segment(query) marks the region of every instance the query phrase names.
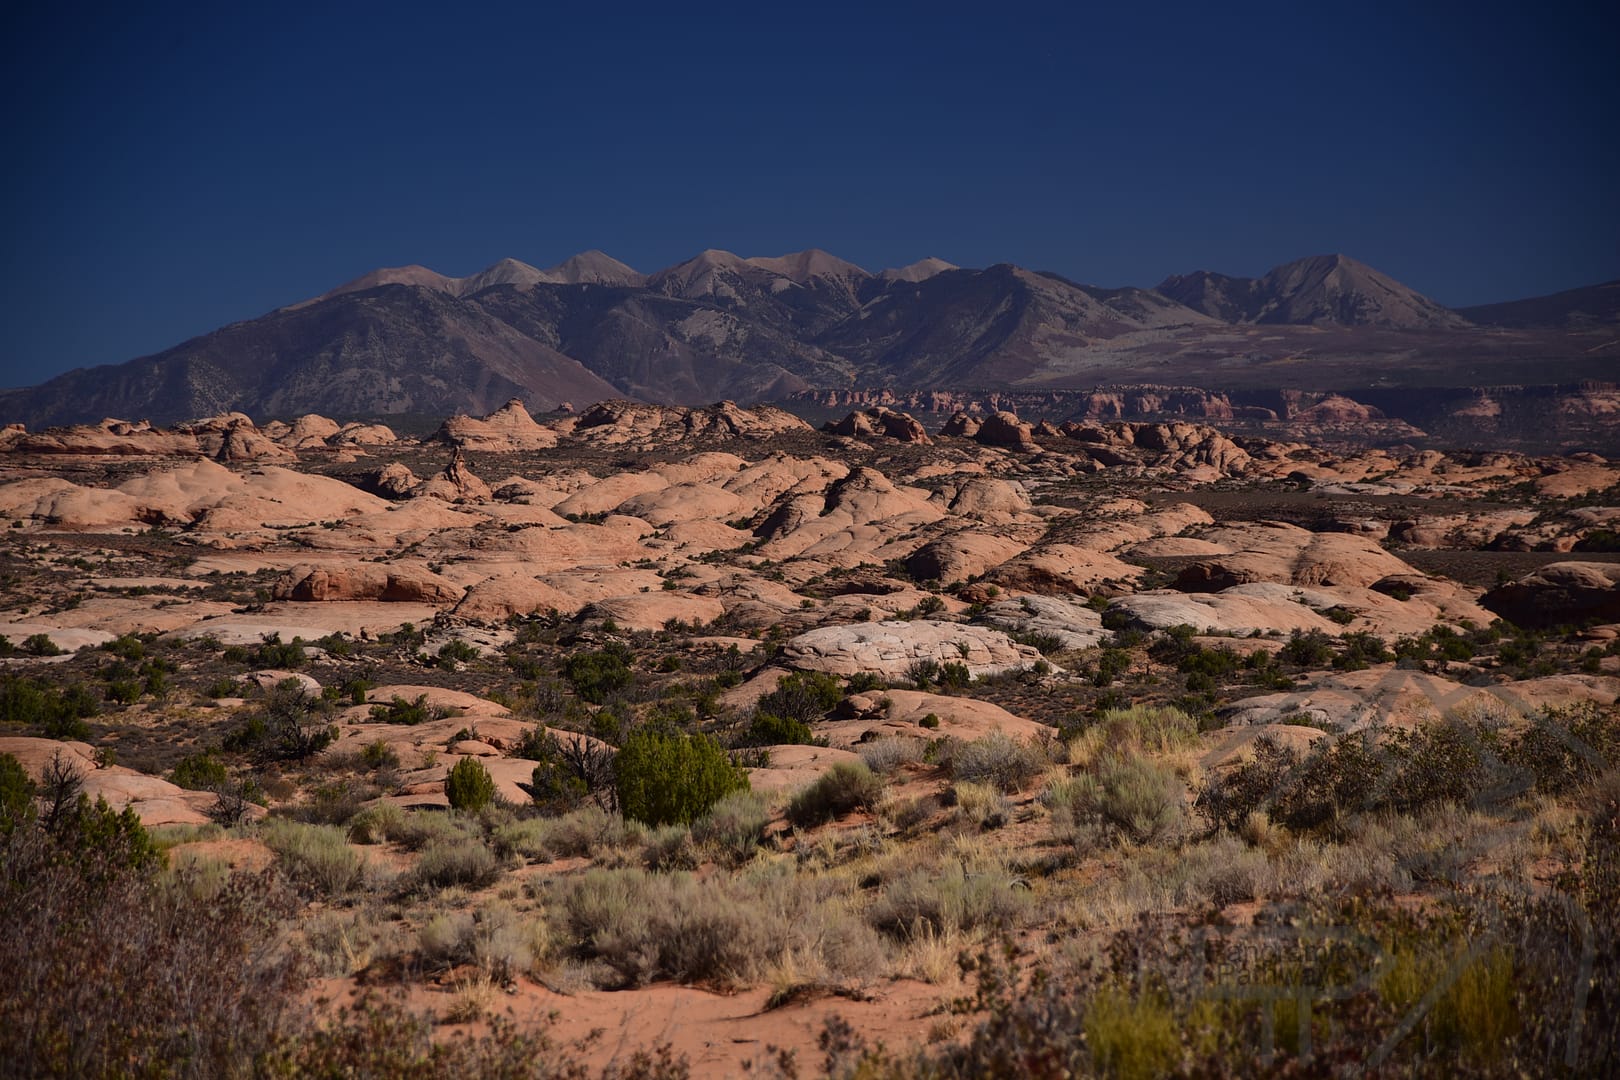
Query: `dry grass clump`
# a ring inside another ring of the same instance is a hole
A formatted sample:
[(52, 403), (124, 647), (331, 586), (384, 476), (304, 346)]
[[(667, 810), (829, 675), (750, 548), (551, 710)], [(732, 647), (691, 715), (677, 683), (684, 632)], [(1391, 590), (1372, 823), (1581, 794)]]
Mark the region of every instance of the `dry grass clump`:
[(443, 912), (434, 916), (418, 930), (418, 946), (424, 961), (441, 969), (472, 963), (484, 974), (502, 984), (508, 983), (519, 973), (532, 970), (547, 959), (550, 950), (548, 932), (545, 922), (533, 915), (521, 913), (505, 902), (493, 901), (473, 910)]
[(1049, 785), (1042, 798), (1053, 812), (1054, 827), (1059, 836), (1073, 843), (1087, 845), (1103, 834), (1113, 833), (1136, 843), (1150, 843), (1174, 836), (1184, 822), (1184, 789), (1173, 769), (1128, 749), (1096, 758), (1088, 770)]
[(273, 853), (290, 878), (306, 890), (325, 897), (337, 897), (363, 885), (366, 874), (366, 863), (363, 857), (348, 845), (344, 829), (329, 825), (308, 825), (281, 818), (270, 818), (261, 826), (260, 837)]
[(305, 927), (305, 937), (309, 955), (322, 975), (333, 977), (354, 975), (364, 970), (378, 958), (398, 952), (398, 924), (390, 920), (379, 918), (377, 911), (361, 908), (351, 911), (330, 911), (317, 914)]
[(747, 986), (765, 977), (772, 966), (787, 964), (845, 975), (871, 975), (884, 952), (869, 928), (828, 901), (827, 885), (795, 876), (791, 870), (700, 880), (686, 873), (650, 874), (640, 869), (594, 870), (558, 884), (554, 907), (562, 949), (605, 966), (619, 985), (638, 986), (660, 976), (724, 987)]
[(434, 841), (421, 851), (411, 874), (418, 887), (441, 888), (456, 886), (481, 887), (492, 883), (501, 873), (500, 862), (493, 851), (481, 840), (469, 838), (457, 841)]
[(685, 824), (673, 823), (651, 829), (645, 837), (642, 852), (642, 860), (647, 869), (662, 872), (696, 869), (699, 864), (701, 853), (693, 837), (692, 829)]
[(1003, 792), (1017, 792), (1028, 786), (1048, 764), (1045, 752), (1036, 745), (1020, 742), (998, 731), (956, 747), (951, 756), (951, 772), (954, 779), (971, 783), (988, 784)]
[(908, 736), (885, 736), (859, 745), (859, 752), (864, 763), (875, 773), (887, 774), (902, 766), (922, 762), (927, 744), (924, 739)]
[(960, 781), (951, 788), (957, 820), (978, 829), (985, 830), (1000, 828), (1008, 822), (1012, 815), (1012, 804), (1004, 794), (993, 785)]
[(899, 940), (910, 940), (927, 930), (937, 934), (1013, 926), (1028, 907), (1029, 890), (1008, 868), (1003, 860), (985, 845), (965, 838), (953, 852), (909, 851), (880, 871), (880, 893), (865, 912), (868, 923), (881, 932)]
[(692, 825), (690, 836), (720, 863), (737, 867), (752, 858), (764, 838), (771, 816), (764, 797), (752, 791), (738, 791), (724, 797)]
[(385, 842), (402, 842), (409, 831), (405, 810), (396, 803), (381, 800), (359, 811), (349, 820), (349, 838), (352, 842), (369, 845)]
[(1106, 753), (1135, 748), (1153, 754), (1165, 754), (1195, 746), (1198, 738), (1197, 722), (1181, 710), (1167, 706), (1133, 705), (1127, 708), (1107, 710), (1066, 744), (1067, 762), (1084, 769), (1094, 764)]

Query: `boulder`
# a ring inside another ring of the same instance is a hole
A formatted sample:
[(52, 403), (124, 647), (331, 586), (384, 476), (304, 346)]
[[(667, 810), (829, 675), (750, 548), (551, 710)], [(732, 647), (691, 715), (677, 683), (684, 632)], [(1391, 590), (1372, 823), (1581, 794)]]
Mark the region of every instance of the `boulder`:
[(1232, 554), (1203, 559), (1182, 570), (1174, 586), (1185, 592), (1213, 592), (1244, 583), (1266, 581), (1307, 586), (1351, 585), (1364, 587), (1391, 575), (1415, 573), (1412, 567), (1387, 552), (1369, 537), (1339, 532), (1317, 533), (1275, 521), (1208, 529), (1203, 538), (1231, 549)]

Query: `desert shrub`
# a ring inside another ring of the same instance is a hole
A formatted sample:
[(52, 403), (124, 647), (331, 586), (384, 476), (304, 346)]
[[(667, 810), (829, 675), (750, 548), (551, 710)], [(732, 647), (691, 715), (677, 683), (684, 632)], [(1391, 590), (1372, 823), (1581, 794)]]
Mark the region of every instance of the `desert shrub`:
[(42, 728), (46, 737), (62, 739), (84, 739), (90, 735), (84, 720), (100, 712), (100, 705), (85, 686), (78, 684), (63, 688), (16, 676), (0, 676), (0, 722)]
[(791, 873), (698, 879), (687, 873), (653, 875), (639, 869), (593, 870), (559, 883), (555, 907), (562, 938), (569, 952), (605, 963), (621, 985), (638, 985), (660, 976), (726, 988), (747, 985), (784, 957), (833, 972), (856, 974), (872, 971), (882, 947), (868, 928), (824, 903), (816, 890)]
[(57, 646), (49, 634), (41, 633), (36, 633), (25, 638), (21, 646), (21, 651), (30, 656), (37, 657), (52, 657), (62, 655), (67, 651)]
[(842, 698), (843, 692), (837, 677), (821, 672), (795, 672), (784, 677), (773, 691), (761, 697), (756, 706), (756, 712), (805, 725), (823, 718)]
[(235, 697), (241, 696), (244, 687), (235, 679), (228, 677), (220, 677), (209, 683), (205, 690), (205, 695), (212, 699)]
[(906, 673), (906, 678), (919, 690), (927, 690), (937, 682), (940, 676), (940, 666), (937, 661), (930, 659), (920, 659), (909, 664)]
[(441, 706), (429, 704), (425, 693), (409, 701), (397, 696), (393, 697), (389, 703), (373, 705), (368, 713), (373, 722), (400, 724), (412, 726), (445, 718), (449, 715), (449, 711)]
[(626, 741), (614, 761), (615, 788), (619, 805), (625, 816), (652, 825), (688, 823), (707, 812), (719, 799), (732, 792), (749, 788), (745, 771), (733, 765), (724, 749), (710, 737), (667, 731), (648, 726), (637, 730)]
[(578, 857), (591, 856), (601, 851), (627, 847), (639, 840), (642, 831), (640, 825), (595, 806), (586, 806), (560, 817), (544, 820), (544, 828), (535, 838), (540, 848), (557, 857)]
[(347, 844), (344, 831), (332, 825), (308, 825), (285, 819), (271, 818), (264, 823), (260, 835), (292, 880), (305, 890), (318, 896), (337, 897), (358, 887), (364, 882), (366, 867), (364, 859)]
[(787, 816), (796, 827), (805, 828), (820, 824), (857, 809), (873, 809), (883, 793), (883, 782), (862, 762), (838, 762), (814, 782), (793, 796), (787, 808)]
[(1394, 660), (1396, 655), (1390, 651), (1382, 639), (1366, 631), (1343, 634), (1339, 640), (1343, 651), (1334, 659), (1334, 668), (1347, 671), (1362, 670), (1372, 665)]
[(1502, 755), (1506, 762), (1531, 774), (1537, 791), (1549, 795), (1561, 795), (1593, 783), (1605, 768), (1620, 762), (1620, 727), (1592, 705), (1563, 708), (1544, 708), (1532, 718), (1530, 726), (1508, 742)]
[(986, 830), (1000, 828), (1010, 820), (1012, 811), (1011, 803), (995, 785), (960, 781), (952, 787), (952, 795), (960, 819), (978, 828)]
[(1047, 764), (1044, 753), (1037, 746), (1019, 742), (1002, 732), (997, 731), (956, 748), (951, 760), (951, 771), (954, 779), (971, 783), (987, 783), (1004, 792), (1016, 792), (1028, 786)]
[(1128, 1080), (1145, 1080), (1170, 1073), (1179, 1062), (1182, 1052), (1178, 1023), (1166, 1001), (1154, 991), (1142, 991), (1134, 996), (1126, 989), (1110, 986), (1101, 989), (1092, 998), (1084, 1018), (1084, 1033), (1091, 1056), (1101, 1074)]
[(941, 686), (947, 689), (964, 689), (973, 681), (970, 671), (966, 665), (958, 661), (948, 661), (940, 666), (938, 678)]
[(1032, 647), (1045, 656), (1051, 656), (1064, 650), (1063, 639), (1055, 634), (1033, 631), (1012, 634), (1012, 638), (1016, 643)]
[(892, 937), (907, 938), (923, 932), (942, 934), (982, 927), (1009, 928), (1027, 906), (1028, 891), (1017, 888), (1014, 879), (999, 867), (968, 867), (958, 863), (943, 867), (917, 866), (901, 871), (890, 880), (883, 880), (880, 893), (867, 910), (866, 919), (875, 929)]
[(926, 743), (923, 739), (905, 736), (886, 736), (860, 744), (858, 749), (863, 761), (874, 773), (885, 774), (903, 765), (921, 761)]
[(477, 649), (464, 641), (458, 639), (447, 642), (437, 652), (438, 666), (446, 670), (455, 671), (459, 665), (471, 662), (479, 658), (479, 653)]
[(1061, 823), (1073, 827), (1096, 821), (1139, 843), (1153, 842), (1170, 834), (1182, 820), (1182, 784), (1172, 770), (1129, 748), (1120, 752), (1104, 754), (1088, 772), (1077, 774), (1054, 795), (1053, 808)]
[(309, 793), (309, 798), (286, 811), (295, 819), (310, 824), (345, 826), (358, 814), (363, 804), (376, 794), (375, 788), (344, 779), (315, 786)]
[(500, 865), (493, 851), (481, 840), (469, 838), (451, 841), (435, 840), (423, 847), (413, 870), (413, 876), (419, 885), (441, 888), (453, 886), (481, 887), (494, 881), (500, 875)]
[(292, 899), (273, 878), (239, 873), (217, 883), (196, 884), (201, 870), (183, 867), (159, 878), (148, 865), (131, 865), (121, 852), (86, 849), (67, 859), (47, 834), (32, 826), (0, 840), (0, 890), (8, 933), (14, 936), (0, 957), (0, 1073), (35, 1076), (159, 1076), (193, 1078), (247, 1075), (250, 1062), (266, 1054), (293, 1028), (296, 956), (277, 946), (279, 922), (292, 911)]
[(1252, 757), (1226, 773), (1212, 776), (1201, 789), (1195, 801), (1195, 809), (1217, 828), (1235, 831), (1244, 826), (1250, 816), (1267, 808), (1276, 794), (1281, 791), (1298, 759), (1297, 755), (1267, 734), (1254, 741)]
[(8, 753), (0, 753), (0, 837), (8, 837), (17, 829), (32, 823), (37, 816), (37, 809), (35, 805), (36, 785), (16, 757)]
[(770, 815), (763, 797), (751, 791), (737, 791), (723, 797), (692, 824), (691, 835), (696, 842), (713, 851), (719, 860), (736, 865), (748, 861), (764, 838)]
[(282, 642), (279, 632), (266, 636), (250, 655), (251, 663), (261, 668), (292, 671), (305, 666), (308, 661), (302, 638), (296, 637), (289, 643)]
[(191, 790), (211, 790), (227, 782), (229, 778), (225, 766), (209, 752), (204, 751), (186, 756), (177, 763), (171, 773), (170, 780), (178, 786)]
[(645, 866), (650, 870), (661, 872), (696, 869), (699, 862), (699, 853), (694, 841), (691, 828), (683, 824), (670, 824), (651, 829), (644, 839), (642, 858)]
[(1331, 638), (1324, 631), (1314, 630), (1306, 632), (1295, 629), (1279, 651), (1279, 658), (1298, 667), (1316, 668), (1329, 664), (1335, 658)]
[(602, 650), (573, 654), (564, 663), (563, 674), (583, 700), (595, 704), (604, 704), (609, 696), (626, 688), (634, 681), (634, 673), (631, 667), (632, 655), (627, 647), (616, 642)]
[(738, 739), (736, 745), (740, 747), (750, 747), (780, 745), (811, 745), (816, 741), (811, 729), (803, 721), (766, 712), (756, 712), (750, 726)]
[(142, 684), (132, 679), (110, 680), (106, 685), (104, 692), (104, 696), (106, 700), (115, 704), (129, 705), (138, 701), (142, 693)]
[(572, 735), (560, 736), (542, 727), (527, 730), (514, 755), (537, 763), (532, 773), (530, 792), (535, 805), (547, 813), (565, 813), (577, 808), (589, 799), (605, 810), (617, 809), (614, 775), (614, 751), (608, 746)]
[(1512, 790), (1518, 780), (1513, 770), (1499, 759), (1500, 741), (1495, 732), (1479, 724), (1447, 719), (1410, 730), (1393, 732), (1384, 746), (1394, 775), (1377, 803), (1407, 813), (1442, 802), (1469, 804), (1484, 798), (1518, 792)]
[(358, 812), (349, 820), (348, 837), (353, 843), (374, 844), (386, 841), (396, 841), (402, 838), (406, 831), (406, 811), (396, 803), (380, 801)]
[(462, 758), (450, 769), (445, 782), (445, 791), (452, 809), (476, 813), (496, 800), (497, 794), (495, 783), (486, 768), (477, 758), (469, 756)]
[(336, 729), (330, 722), (331, 704), (308, 694), (299, 680), (288, 678), (272, 688), (262, 708), (250, 716), (246, 724), (225, 738), (224, 749), (248, 753), (261, 761), (305, 760), (325, 749), (336, 738)]
[(361, 751), (361, 761), (367, 767), (373, 769), (398, 768), (400, 760), (397, 750), (389, 743), (382, 739), (377, 739), (363, 747)]

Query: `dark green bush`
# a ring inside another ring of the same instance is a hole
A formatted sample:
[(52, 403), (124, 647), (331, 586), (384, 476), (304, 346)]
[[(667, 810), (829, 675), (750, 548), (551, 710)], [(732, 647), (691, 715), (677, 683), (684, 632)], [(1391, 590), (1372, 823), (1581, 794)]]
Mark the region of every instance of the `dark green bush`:
[(300, 680), (289, 678), (272, 687), (263, 707), (250, 716), (246, 724), (224, 740), (224, 749), (250, 754), (263, 761), (305, 760), (325, 749), (336, 738), (336, 729), (329, 721), (331, 707), (329, 703), (308, 694)]
[(1335, 657), (1331, 639), (1324, 631), (1316, 630), (1305, 632), (1295, 629), (1279, 651), (1280, 658), (1288, 663), (1302, 667), (1321, 667), (1330, 663)]
[(603, 650), (573, 654), (564, 663), (563, 674), (583, 700), (595, 704), (603, 704), (612, 695), (630, 686), (634, 680), (634, 673), (631, 667), (632, 655), (626, 646), (614, 641)]
[(795, 672), (784, 677), (773, 691), (761, 697), (756, 705), (757, 712), (806, 725), (824, 717), (844, 696), (837, 677), (821, 672)]
[(379, 704), (371, 706), (369, 714), (372, 721), (412, 726), (445, 718), (449, 713), (442, 706), (428, 705), (427, 696), (424, 692), (409, 702), (396, 695), (387, 705)]
[(781, 745), (810, 745), (816, 742), (810, 727), (801, 721), (764, 712), (756, 713), (748, 729), (744, 732), (735, 745), (742, 747)]
[(495, 800), (497, 794), (495, 784), (484, 765), (475, 758), (469, 756), (461, 759), (448, 773), (445, 788), (450, 805), (453, 809), (476, 813)]
[(25, 678), (0, 675), (0, 722), (43, 728), (46, 737), (62, 739), (85, 739), (91, 734), (83, 719), (96, 715), (100, 710), (98, 702), (84, 685), (76, 683), (64, 689)]
[(204, 751), (186, 756), (177, 763), (171, 773), (170, 781), (187, 790), (211, 790), (225, 783), (229, 778), (225, 766), (209, 752)]
[(720, 799), (734, 791), (749, 789), (745, 771), (734, 766), (723, 748), (708, 736), (683, 734), (645, 726), (630, 735), (614, 761), (615, 788), (619, 806), (625, 816), (652, 825), (678, 823), (687, 824), (707, 812)]
[(25, 638), (21, 647), (23, 652), (30, 656), (39, 657), (50, 657), (63, 655), (66, 651), (55, 644), (49, 635), (44, 633), (36, 633)]

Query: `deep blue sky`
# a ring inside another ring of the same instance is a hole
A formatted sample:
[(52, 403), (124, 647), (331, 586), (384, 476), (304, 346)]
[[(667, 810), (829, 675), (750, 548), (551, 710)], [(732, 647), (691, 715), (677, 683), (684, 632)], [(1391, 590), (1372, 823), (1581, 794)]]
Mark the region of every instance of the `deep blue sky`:
[(1204, 268), (1251, 275), (1298, 256), (1343, 250), (1454, 306), (1537, 294), (1620, 276), (1620, 91), (1614, 27), (1598, 4), (972, 4), (752, 4), (315, 5), (151, 5), (153, 13), (85, 5), (8, 5), (0, 23), (0, 76), (6, 95), (0, 385), (32, 384), (69, 367), (122, 361), (319, 292), (374, 267), (415, 262), (463, 275), (509, 255), (544, 267), (593, 246), (649, 271), (715, 246), (754, 256), (819, 246), (875, 270), (933, 254), (970, 267), (1006, 260), (1102, 285), (1153, 284), (1169, 273)]

